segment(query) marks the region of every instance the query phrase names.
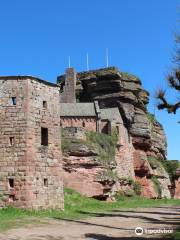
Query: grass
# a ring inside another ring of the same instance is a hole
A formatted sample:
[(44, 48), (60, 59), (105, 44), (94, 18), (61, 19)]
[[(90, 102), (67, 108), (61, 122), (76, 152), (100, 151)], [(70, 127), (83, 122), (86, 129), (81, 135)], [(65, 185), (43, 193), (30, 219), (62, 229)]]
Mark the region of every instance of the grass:
[(173, 236), (171, 236), (173, 240), (179, 240), (180, 238), (180, 229), (176, 231), (171, 235)]
[(116, 165), (115, 156), (115, 152), (118, 139), (118, 135), (117, 130), (116, 128), (112, 128), (112, 130), (111, 135), (109, 135), (101, 133), (89, 131), (86, 132), (87, 142), (87, 143), (95, 148), (98, 154), (98, 158), (97, 158), (99, 161), (105, 168), (106, 169), (103, 174), (96, 178), (98, 179), (105, 180), (116, 181), (117, 179), (117, 175), (116, 171), (113, 171)]
[(88, 143), (93, 146), (97, 149), (99, 157), (99, 159), (103, 165), (110, 166), (108, 165), (115, 161), (115, 151), (118, 138), (118, 136), (116, 130), (117, 129), (113, 129), (111, 135), (109, 135), (101, 133), (89, 131), (86, 133), (87, 139), (87, 143)]
[(136, 75), (126, 72), (121, 72), (122, 76), (126, 78), (130, 79), (134, 78), (132, 79), (138, 79), (136, 80), (140, 81), (139, 77), (136, 76)]
[(48, 218), (61, 219), (79, 219), (85, 218), (91, 216), (91, 213), (102, 212), (106, 212), (110, 211), (114, 209), (124, 209), (142, 207), (154, 207), (166, 204), (171, 205), (180, 205), (180, 200), (168, 199), (145, 199), (141, 197), (135, 197), (131, 198), (123, 197), (118, 198), (117, 202), (110, 203), (101, 201), (83, 196), (73, 190), (69, 189), (65, 189), (65, 209), (64, 211), (48, 209), (43, 211), (25, 210), (9, 207), (0, 210), (0, 231), (4, 231), (13, 228), (31, 224), (32, 225), (43, 224), (48, 222)]

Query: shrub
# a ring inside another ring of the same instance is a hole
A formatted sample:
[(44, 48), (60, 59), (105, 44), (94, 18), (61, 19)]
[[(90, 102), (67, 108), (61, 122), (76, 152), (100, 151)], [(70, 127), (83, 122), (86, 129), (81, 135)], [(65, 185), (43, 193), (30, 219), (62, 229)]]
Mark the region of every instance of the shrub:
[(180, 161), (176, 160), (166, 160), (162, 162), (163, 165), (165, 169), (169, 175), (171, 181), (173, 182), (175, 180), (176, 176), (176, 171), (179, 166), (180, 168)]
[(147, 159), (149, 163), (152, 168), (152, 169), (156, 169), (157, 168), (163, 175), (164, 171), (165, 173), (166, 171), (163, 165), (163, 159), (162, 161), (153, 156), (148, 156)]
[(132, 195), (139, 195), (137, 196), (141, 195), (142, 189), (143, 188), (141, 184), (136, 181), (135, 182), (132, 178), (128, 177), (127, 178), (123, 177), (124, 178), (119, 178), (120, 182), (121, 180), (126, 182), (126, 183), (132, 187), (131, 190), (135, 193)]
[(97, 158), (100, 162), (106, 169), (103, 176), (99, 176), (100, 179), (111, 179), (114, 181), (118, 180), (117, 179), (117, 173), (112, 170), (115, 166), (116, 165), (115, 156), (116, 146), (118, 138), (117, 130), (116, 129), (112, 129), (112, 134), (110, 135), (105, 134), (96, 132), (88, 131), (86, 133), (87, 139), (86, 143), (94, 147), (98, 153), (98, 157)]
[(157, 194), (158, 194), (158, 198), (161, 198), (162, 190), (161, 185), (159, 181), (156, 176), (152, 176), (151, 179), (152, 183), (153, 181), (154, 187), (154, 188)]
[(140, 80), (136, 75), (126, 72), (121, 72), (122, 77), (128, 78), (129, 79), (134, 78), (132, 79), (137, 79), (139, 82)]
[(88, 143), (96, 148), (98, 152), (99, 158), (99, 159), (104, 166), (109, 166), (109, 164), (115, 164), (115, 153), (117, 141), (117, 136), (115, 131), (111, 134), (113, 135), (108, 135), (101, 133), (89, 131), (86, 133), (87, 139), (87, 143)]
[(85, 140), (73, 139), (66, 138), (65, 133), (64, 135), (64, 131), (62, 128), (62, 133), (61, 148), (64, 153), (68, 153), (72, 148), (75, 144), (77, 147), (82, 144), (88, 146), (86, 147), (91, 148), (93, 149), (97, 152), (98, 156), (96, 157), (97, 161), (98, 161), (105, 167), (106, 171), (104, 172), (104, 176), (100, 176), (97, 178), (102, 179), (108, 179), (117, 180), (117, 173), (112, 170), (115, 166), (116, 165), (115, 156), (116, 147), (118, 139), (118, 135), (116, 127), (112, 129), (112, 134), (110, 135), (105, 134), (96, 132), (88, 131), (86, 132), (86, 136), (87, 138), (85, 142)]
[(135, 193), (133, 189), (128, 189), (124, 191), (124, 195), (127, 197), (131, 197), (135, 196)]
[(140, 185), (141, 184), (136, 181), (133, 181), (132, 186), (133, 184), (133, 189), (136, 195), (141, 195), (142, 190), (142, 186)]

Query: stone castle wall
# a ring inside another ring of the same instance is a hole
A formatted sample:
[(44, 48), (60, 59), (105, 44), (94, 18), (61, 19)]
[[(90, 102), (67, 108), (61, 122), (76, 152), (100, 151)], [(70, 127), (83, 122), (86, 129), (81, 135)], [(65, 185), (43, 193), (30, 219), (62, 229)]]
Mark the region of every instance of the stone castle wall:
[[(37, 209), (50, 207), (63, 208), (63, 184), (61, 178), (61, 167), (60, 162), (61, 158), (60, 143), (59, 103), (59, 93), (58, 88), (33, 79), (5, 79), (0, 82), (1, 86), (0, 97), (1, 97), (0, 122), (0, 142), (1, 146), (0, 165), (0, 183), (1, 199), (5, 205), (12, 204), (18, 207), (33, 208)], [(16, 106), (12, 102), (12, 97), (16, 97)], [(42, 128), (47, 130), (42, 137)], [(42, 138), (49, 138), (44, 141)]]
[(96, 122), (97, 122), (96, 117), (61, 117), (61, 126), (64, 127), (82, 127), (90, 131), (95, 131), (96, 133), (96, 127), (97, 129)]
[[(58, 88), (34, 81), (30, 81), (29, 86), (29, 100), (28, 123), (28, 137), (27, 141), (28, 147), (28, 151), (27, 160), (32, 163), (30, 171), (33, 181), (31, 181), (32, 186), (33, 194), (31, 201), (38, 208), (42, 206), (47, 207), (63, 208), (63, 185), (61, 177), (61, 154), (60, 147), (61, 141), (59, 115), (60, 117), (59, 108), (59, 93)], [(44, 146), (41, 142), (41, 129), (43, 128), (48, 129), (48, 146)], [(43, 102), (46, 103), (44, 107)]]
[(66, 80), (65, 81), (65, 85), (63, 87), (63, 91), (60, 96), (61, 102), (64, 103), (75, 103), (76, 101), (76, 73), (73, 68), (69, 68), (66, 70), (66, 74), (65, 76)]
[[(27, 136), (27, 119), (28, 97), (28, 82), (21, 80), (2, 80), (1, 78), (0, 83), (0, 149), (0, 196), (1, 204), (16, 203), (23, 205), (27, 198), (27, 193), (29, 190), (27, 172), (28, 172), (27, 159), (27, 144), (26, 140)], [(17, 97), (18, 105), (13, 105), (12, 97)]]

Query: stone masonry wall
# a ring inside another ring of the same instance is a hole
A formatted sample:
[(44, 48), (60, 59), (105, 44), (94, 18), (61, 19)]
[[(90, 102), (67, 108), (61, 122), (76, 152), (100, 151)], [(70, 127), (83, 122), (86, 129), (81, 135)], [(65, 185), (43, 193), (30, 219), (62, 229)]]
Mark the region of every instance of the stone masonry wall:
[[(59, 102), (59, 93), (58, 88), (41, 83), (33, 80), (29, 80), (29, 89), (28, 87), (29, 99), (28, 124), (27, 141), (28, 152), (27, 157), (27, 161), (31, 163), (30, 170), (31, 179), (30, 184), (32, 185), (32, 189), (31, 196), (29, 196), (29, 204), (31, 204), (36, 208), (41, 208), (43, 205), (43, 208), (51, 207), (56, 208), (63, 208), (63, 183), (61, 177), (61, 160), (60, 141)], [(41, 145), (41, 128), (48, 128), (48, 146)], [(43, 102), (46, 102), (45, 106), (43, 106)]]
[[(79, 102), (89, 102), (98, 101), (100, 108), (109, 108), (118, 107), (120, 111), (123, 120), (123, 124), (125, 128), (120, 130), (124, 135), (123, 139), (124, 143), (120, 146), (121, 152), (117, 158), (117, 163), (119, 158), (120, 162), (125, 160), (129, 162), (128, 157), (132, 158), (134, 163), (134, 169), (136, 178), (144, 188), (144, 196), (149, 197), (156, 197), (153, 192), (149, 193), (152, 188), (151, 179), (152, 176), (157, 177), (163, 189), (162, 196), (169, 198), (170, 194), (168, 189), (170, 183), (169, 178), (166, 174), (157, 176), (148, 162), (148, 157), (153, 157), (160, 161), (164, 161), (166, 158), (166, 138), (162, 127), (147, 110), (147, 106), (149, 99), (149, 93), (143, 89), (140, 79), (130, 74), (124, 73), (113, 67), (84, 72), (77, 73), (77, 81), (78, 89), (81, 89), (81, 93), (79, 96)], [(126, 166), (120, 163), (119, 172), (123, 176), (123, 170)], [(127, 165), (125, 169), (129, 168)], [(131, 141), (127, 141), (128, 138)]]
[[(11, 204), (17, 207), (38, 209), (50, 207), (63, 208), (63, 184), (60, 176), (61, 170), (60, 159), (61, 161), (60, 140), (59, 107), (59, 93), (57, 87), (48, 85), (41, 81), (37, 81), (36, 79), (19, 77), (0, 79), (0, 144), (1, 148), (0, 157), (0, 197), (1, 205)], [(48, 128), (48, 146), (41, 146), (41, 127)], [(12, 101), (17, 102), (14, 106)], [(13, 100), (12, 97), (17, 97)]]
[(132, 139), (129, 134), (123, 123), (122, 123), (120, 124), (119, 125), (119, 134), (118, 145), (119, 145), (116, 150), (116, 157), (117, 167), (117, 171), (119, 178), (129, 178), (127, 177), (134, 179), (135, 177), (133, 162), (133, 156), (134, 148), (132, 143)]
[(96, 131), (96, 117), (61, 117), (61, 126), (64, 127), (82, 127), (90, 131)]
[(76, 73), (73, 68), (69, 68), (66, 70), (66, 74), (65, 76), (66, 80), (65, 81), (65, 85), (63, 87), (63, 93), (62, 91), (60, 98), (61, 96), (61, 102), (64, 103), (75, 103), (76, 101), (76, 92), (75, 94), (76, 86)]
[[(28, 178), (27, 175), (28, 170), (27, 161), (27, 146), (26, 142), (27, 128), (27, 101), (28, 81), (8, 79), (10, 80), (0, 79), (0, 199), (1, 205), (12, 204), (18, 203), (23, 205), (26, 198), (26, 194), (29, 190), (29, 187), (27, 183)], [(12, 97), (17, 97), (17, 105), (13, 105)], [(9, 181), (11, 181), (11, 185), (10, 187)]]

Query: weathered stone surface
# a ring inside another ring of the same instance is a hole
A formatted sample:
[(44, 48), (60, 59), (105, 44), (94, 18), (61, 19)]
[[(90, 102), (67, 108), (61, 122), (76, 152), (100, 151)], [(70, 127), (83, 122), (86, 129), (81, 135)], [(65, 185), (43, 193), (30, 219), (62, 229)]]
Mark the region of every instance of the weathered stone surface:
[[(69, 116), (60, 118), (59, 105), (59, 89), (56, 85), (31, 77), (0, 77), (0, 200), (0, 207), (8, 204), (20, 207), (33, 208), (37, 209), (50, 207), (63, 208), (63, 188), (62, 177), (65, 182), (65, 186), (74, 188), (83, 194), (102, 199), (112, 199), (113, 194), (124, 187), (128, 193), (129, 188), (115, 180), (114, 175), (119, 179), (124, 178), (130, 178), (138, 181), (143, 187), (142, 196), (153, 198), (158, 197), (150, 177), (155, 176), (162, 188), (162, 197), (170, 197), (169, 188), (171, 184), (167, 173), (156, 167), (152, 169), (147, 159), (149, 155), (163, 161), (166, 157), (166, 140), (163, 128), (153, 117), (148, 115), (146, 107), (149, 94), (143, 88), (139, 79), (131, 75), (125, 74), (113, 67), (89, 72), (77, 73), (77, 87), (80, 92), (79, 100), (87, 102), (97, 100), (101, 108), (107, 108), (118, 107), (121, 115), (115, 125), (119, 133), (115, 154), (115, 164), (109, 164), (108, 168), (99, 161), (97, 149), (82, 142), (86, 140), (86, 135), (81, 128), (97, 132), (96, 122), (99, 121), (99, 116), (80, 116), (76, 118)], [(76, 102), (75, 95), (76, 80), (73, 68), (66, 72), (72, 85), (65, 84), (66, 95), (60, 94), (64, 102)], [(66, 136), (69, 140), (73, 138), (79, 141), (71, 141), (71, 147), (64, 152), (63, 162), (61, 162), (61, 152), (60, 125), (67, 127)], [(41, 146), (41, 128), (48, 128), (48, 146)], [(175, 197), (179, 198), (180, 194), (179, 185), (179, 175), (175, 182)], [(107, 121), (101, 121), (100, 131), (114, 122), (107, 125)], [(17, 100), (17, 104), (12, 103)], [(76, 129), (71, 127), (75, 125)]]
[[(121, 117), (117, 123), (111, 122), (112, 128), (114, 125), (116, 130), (117, 128), (119, 133), (118, 135), (117, 144), (115, 147), (115, 159), (108, 163), (108, 169), (107, 167), (107, 163), (103, 163), (100, 159), (102, 157), (98, 155), (97, 147), (96, 142), (94, 147), (87, 142), (85, 137), (82, 142), (80, 141), (78, 131), (79, 128), (76, 128), (76, 135), (69, 134), (66, 130), (68, 128), (62, 129), (63, 135), (63, 142), (66, 143), (66, 147), (64, 149), (63, 168), (66, 172), (64, 175), (65, 182), (67, 187), (71, 187), (85, 195), (94, 197), (102, 199), (111, 200), (113, 199), (113, 195), (121, 189), (117, 179), (122, 178), (130, 178), (134, 179), (133, 156), (134, 147), (133, 146), (127, 130), (124, 126)], [(85, 128), (83, 132), (88, 131), (89, 128)], [(82, 133), (83, 129), (81, 127), (81, 135)], [(84, 186), (88, 185), (88, 189)], [(68, 138), (73, 135), (73, 138)], [(72, 128), (68, 129), (71, 131)]]
[(180, 199), (180, 179), (179, 177), (176, 181), (175, 179), (175, 189), (174, 198), (176, 199)]
[(157, 192), (156, 192), (154, 187), (153, 182), (144, 175), (143, 177), (136, 176), (136, 181), (141, 184), (142, 188), (142, 193), (141, 195), (146, 198), (158, 198), (158, 196)]
[(155, 155), (162, 160), (166, 158), (166, 139), (163, 130), (162, 126), (155, 120), (154, 122), (150, 123), (147, 112), (146, 105), (149, 101), (148, 97), (149, 93), (142, 88), (141, 81), (137, 78), (131, 75), (125, 74), (121, 72), (116, 68), (114, 67), (111, 68), (100, 69), (98, 70), (78, 73), (78, 85), (82, 85), (81, 86), (83, 90), (81, 96), (80, 101), (89, 101), (98, 100), (101, 108), (111, 107), (118, 106), (122, 116), (124, 124), (127, 128), (132, 137), (132, 141), (135, 148), (143, 150), (149, 154), (151, 153)]
[(174, 194), (174, 198), (176, 199), (180, 199), (180, 169), (179, 167), (176, 171), (176, 176), (174, 190), (175, 190)]
[[(114, 184), (114, 180), (110, 177), (104, 177), (109, 175), (107, 175), (107, 169), (98, 159), (98, 155), (95, 149), (79, 143), (75, 147), (75, 151), (73, 150), (69, 152), (64, 153), (63, 162), (63, 170), (64, 168), (63, 177), (65, 187), (72, 188), (86, 196), (90, 197), (94, 197), (100, 199), (106, 199), (110, 197), (111, 193), (112, 185)], [(111, 166), (114, 167), (116, 166)]]
[(141, 150), (135, 150), (133, 155), (134, 159), (133, 157), (134, 163), (134, 167), (135, 175), (141, 177), (147, 176), (151, 176), (153, 173), (149, 163), (147, 160), (147, 158), (146, 153)]
[(152, 142), (150, 150), (152, 156), (154, 154), (158, 159), (162, 160), (166, 159), (167, 151), (167, 143), (165, 134), (162, 126), (157, 120), (153, 119), (150, 124), (151, 134), (151, 142)]
[[(113, 187), (112, 187), (115, 183), (115, 181), (111, 174), (116, 167), (113, 162), (108, 164), (108, 166), (99, 159), (99, 154), (97, 150), (96, 145), (93, 146), (86, 142), (86, 137), (82, 140), (77, 138), (69, 139), (69, 133), (63, 129), (63, 137), (62, 141), (66, 143), (66, 147), (63, 152), (63, 167), (64, 171), (63, 175), (64, 185), (67, 187), (72, 188), (86, 196), (90, 197), (94, 197), (100, 199), (110, 199), (112, 192)], [(76, 136), (79, 136), (78, 132), (82, 133), (82, 128), (76, 128)], [(111, 175), (109, 172), (110, 169)], [(85, 129), (84, 134), (85, 136)]]
[[(0, 156), (0, 191), (1, 199), (5, 205), (11, 205), (23, 208), (44, 209), (49, 207), (54, 208), (63, 208), (63, 184), (61, 176), (61, 160), (60, 137), (59, 104), (59, 94), (58, 87), (54, 85), (32, 77), (0, 77), (0, 143), (1, 147)], [(41, 145), (41, 128), (48, 128), (48, 146)], [(11, 100), (15, 97), (14, 102)], [(47, 105), (43, 104), (44, 100)]]
[[(147, 160), (147, 156), (153, 156), (162, 161), (166, 158), (166, 138), (162, 126), (152, 117), (154, 116), (148, 114), (146, 106), (149, 100), (149, 93), (142, 88), (141, 82), (137, 77), (122, 73), (116, 68), (112, 67), (112, 68), (101, 69), (93, 71), (78, 73), (78, 85), (81, 85), (82, 93), (79, 101), (91, 101), (98, 100), (101, 108), (112, 107), (118, 106), (123, 120), (123, 129), (128, 132), (130, 143), (131, 141), (132, 146), (127, 142), (123, 144), (124, 149), (130, 149), (129, 154), (133, 160), (134, 164), (134, 169), (135, 175), (138, 180), (144, 187), (143, 196), (152, 197), (157, 197), (155, 192), (153, 189), (153, 184), (149, 178), (154, 175), (158, 177), (163, 189), (162, 196), (169, 197), (169, 189), (170, 181), (165, 172), (162, 174), (156, 170), (151, 168)], [(126, 151), (121, 151), (119, 155), (119, 161), (117, 157), (117, 164), (128, 155)], [(122, 176), (124, 170), (123, 163), (118, 167), (118, 171)], [(133, 173), (127, 176), (133, 177)]]
[(71, 144), (69, 147), (69, 150), (67, 152), (69, 156), (97, 156), (97, 152), (94, 148), (90, 147), (88, 147), (88, 146), (84, 144), (79, 142), (79, 143), (75, 141), (74, 143), (72, 139)]
[(81, 140), (86, 140), (86, 135), (84, 129), (85, 128), (79, 127), (63, 127), (62, 130), (62, 136), (64, 135), (67, 137), (65, 138), (73, 139), (73, 138)]

